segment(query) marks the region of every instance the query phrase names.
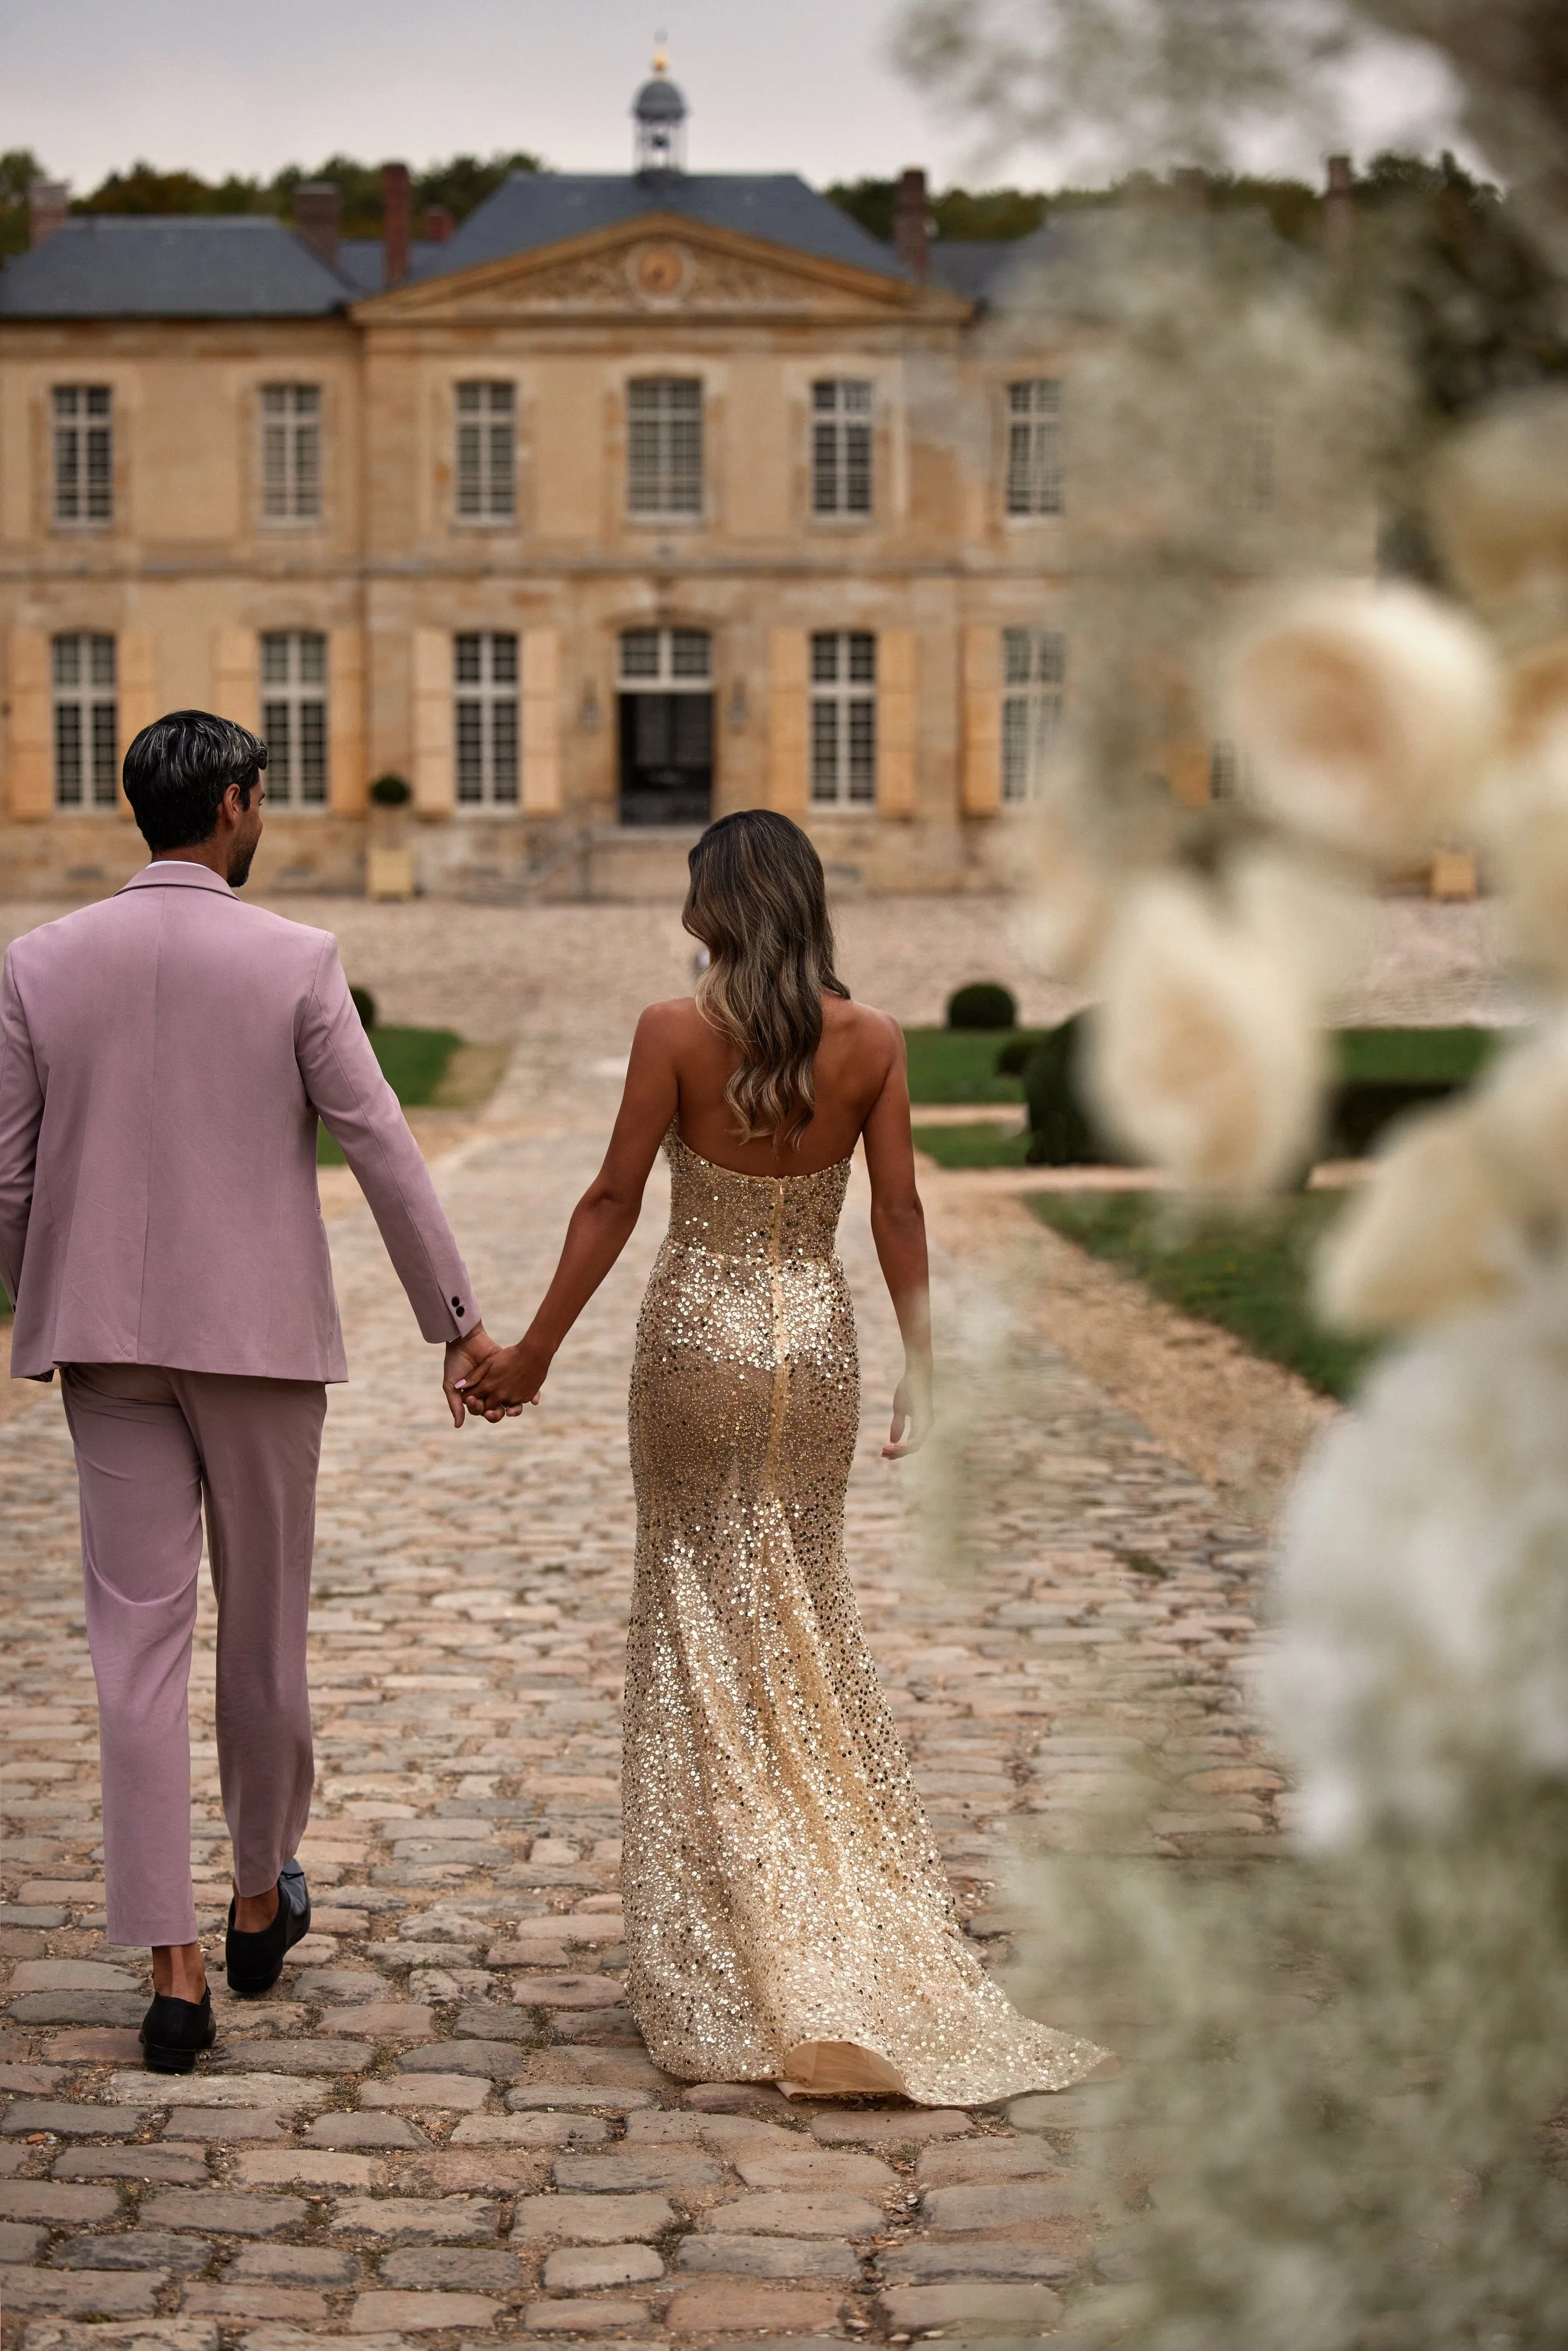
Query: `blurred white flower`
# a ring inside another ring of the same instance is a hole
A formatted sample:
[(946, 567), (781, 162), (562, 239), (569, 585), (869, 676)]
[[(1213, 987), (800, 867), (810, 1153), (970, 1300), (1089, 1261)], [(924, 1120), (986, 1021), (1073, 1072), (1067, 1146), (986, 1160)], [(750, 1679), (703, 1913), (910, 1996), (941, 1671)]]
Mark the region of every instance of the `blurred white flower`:
[(1316, 1285), (1320, 1310), (1329, 1321), (1354, 1332), (1401, 1331), (1469, 1311), (1533, 1283), (1561, 1258), (1568, 1228), (1568, 1023), (1558, 1022), (1501, 1061), (1486, 1081), (1456, 1103), (1411, 1120), (1393, 1136), (1372, 1179), (1343, 1212), (1320, 1252)]
[(1279, 1740), (1300, 1774), (1302, 1832), (1316, 1844), (1332, 1845), (1393, 1819), (1439, 1824), (1479, 1786), (1511, 1773), (1568, 1774), (1568, 1270), (1561, 1269), (1500, 1306), (1455, 1319), (1413, 1343), (1374, 1374), (1358, 1405), (1322, 1439), (1288, 1506), (1279, 1577), (1281, 1636), (1263, 1677)]
[(1302, 986), (1316, 998), (1325, 1000), (1346, 986), (1364, 962), (1370, 945), (1370, 899), (1364, 891), (1351, 887), (1343, 872), (1277, 849), (1249, 849), (1232, 857), (1226, 869), (1226, 893), (1246, 931), (1294, 968)]
[(1568, 980), (1568, 640), (1559, 639), (1514, 664), (1508, 675), (1509, 711), (1503, 755), (1493, 771), (1479, 809), (1479, 832), (1486, 846), (1490, 875), (1500, 896), (1504, 941), (1512, 957), (1539, 978), (1556, 984)]
[(1221, 1193), (1258, 1192), (1298, 1173), (1311, 1153), (1323, 1071), (1322, 1041), (1297, 958), (1265, 939), (1197, 883), (1162, 873), (1134, 885), (1122, 904), (1096, 977), (1103, 998), (1092, 1019), (1089, 1082), (1102, 1114), (1124, 1143), (1194, 1190)]
[(1430, 508), (1441, 551), (1466, 592), (1484, 605), (1511, 607), (1515, 617), (1561, 611), (1568, 590), (1568, 402), (1560, 392), (1538, 392), (1513, 399), (1452, 437), (1433, 470)]
[(1370, 1332), (1404, 1330), (1500, 1297), (1518, 1282), (1524, 1269), (1524, 1253), (1500, 1165), (1479, 1106), (1469, 1102), (1458, 1109), (1433, 1112), (1410, 1122), (1391, 1141), (1370, 1180), (1343, 1211), (1319, 1254), (1316, 1286), (1319, 1310), (1327, 1321), (1349, 1332)]
[(1258, 800), (1273, 819), (1302, 836), (1384, 866), (1418, 856), (1458, 823), (1483, 780), (1500, 731), (1502, 704), (1496, 662), (1486, 636), (1462, 614), (1416, 588), (1394, 583), (1369, 590), (1334, 585), (1309, 589), (1244, 635), (1231, 649), (1222, 695), (1222, 728), (1249, 767)]
[(1040, 810), (1032, 826), (1025, 867), (1025, 894), (1017, 928), (1028, 958), (1042, 973), (1061, 980), (1083, 977), (1103, 947), (1114, 909), (1115, 888), (1108, 873), (1085, 847), (1079, 831), (1054, 810)]

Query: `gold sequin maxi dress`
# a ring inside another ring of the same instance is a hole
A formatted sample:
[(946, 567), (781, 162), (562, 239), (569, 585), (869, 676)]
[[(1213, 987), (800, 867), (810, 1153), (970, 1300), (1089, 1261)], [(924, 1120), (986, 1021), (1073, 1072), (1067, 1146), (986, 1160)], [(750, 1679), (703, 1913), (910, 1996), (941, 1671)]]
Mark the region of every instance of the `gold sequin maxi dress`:
[(749, 1177), (700, 1159), (672, 1132), (665, 1144), (673, 1181), (670, 1228), (652, 1274), (640, 1318), (629, 1411), (638, 1531), (625, 1714), (623, 1889), (631, 2005), (653, 2059), (685, 2080), (772, 2079), (808, 2093), (893, 2092), (926, 2105), (973, 2104), (1079, 2080), (1103, 2059), (1099, 2048), (1022, 2018), (989, 1980), (956, 1925), (947, 1884), (864, 1639), (841, 1552), (845, 1492), (860, 1417), (853, 1310), (833, 1242), (850, 1163), (801, 1177)]

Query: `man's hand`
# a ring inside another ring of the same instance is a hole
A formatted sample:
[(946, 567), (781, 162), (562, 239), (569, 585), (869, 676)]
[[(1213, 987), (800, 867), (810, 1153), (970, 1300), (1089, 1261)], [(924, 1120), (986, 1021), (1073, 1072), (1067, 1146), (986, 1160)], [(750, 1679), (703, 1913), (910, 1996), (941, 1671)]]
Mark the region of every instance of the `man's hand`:
[(443, 1386), (455, 1426), (461, 1428), (466, 1416), (460, 1384), (471, 1378), (479, 1366), (499, 1351), (481, 1324), (477, 1324), (462, 1338), (446, 1343), (444, 1358)]

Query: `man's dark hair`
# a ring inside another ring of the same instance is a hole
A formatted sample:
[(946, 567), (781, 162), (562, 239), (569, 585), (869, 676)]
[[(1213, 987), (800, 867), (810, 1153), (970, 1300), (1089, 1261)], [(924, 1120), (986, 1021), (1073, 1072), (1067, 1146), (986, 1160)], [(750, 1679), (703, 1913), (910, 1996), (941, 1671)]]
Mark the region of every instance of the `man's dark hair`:
[(239, 724), (197, 709), (170, 713), (142, 729), (131, 743), (123, 765), (123, 786), (140, 831), (152, 852), (170, 851), (205, 842), (215, 831), (218, 809), (230, 784), (238, 786), (242, 808), (249, 809), (251, 791), (267, 763), (267, 746)]

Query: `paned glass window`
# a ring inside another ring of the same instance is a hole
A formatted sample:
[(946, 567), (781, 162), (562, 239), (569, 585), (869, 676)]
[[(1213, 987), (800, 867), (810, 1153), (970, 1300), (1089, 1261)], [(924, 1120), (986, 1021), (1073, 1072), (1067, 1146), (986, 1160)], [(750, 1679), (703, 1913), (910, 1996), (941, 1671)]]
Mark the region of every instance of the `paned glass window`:
[(269, 632), (261, 637), (261, 730), (270, 753), (265, 779), (268, 799), (283, 809), (323, 808), (328, 800), (328, 639), (322, 632)]
[(1001, 791), (1004, 803), (1022, 803), (1040, 797), (1061, 728), (1067, 662), (1067, 639), (1058, 632), (1015, 626), (1002, 631), (1003, 678), (1001, 743)]
[(61, 810), (111, 810), (116, 807), (119, 768), (117, 755), (116, 645), (113, 636), (102, 632), (57, 635), (52, 641), (53, 720), (55, 804)]
[(460, 521), (511, 521), (516, 514), (516, 392), (510, 381), (467, 381), (455, 387), (455, 511)]
[(516, 808), (519, 800), (519, 643), (516, 632), (464, 632), (455, 637), (455, 792), (459, 806)]
[(74, 385), (55, 387), (52, 400), (54, 484), (54, 514), (56, 524), (75, 527), (105, 527), (113, 520), (112, 394), (110, 386)]
[(1035, 379), (1009, 384), (1006, 502), (1008, 515), (1031, 517), (1060, 515), (1063, 510), (1063, 465), (1061, 381), (1054, 379)]
[(811, 799), (815, 805), (863, 806), (874, 804), (876, 774), (875, 637), (869, 632), (814, 632), (810, 644)]
[(712, 638), (706, 630), (637, 628), (622, 632), (620, 640), (620, 673), (622, 683), (633, 689), (663, 690), (709, 685), (712, 678)]
[(819, 381), (812, 385), (812, 510), (819, 516), (869, 516), (873, 506), (873, 387), (870, 381), (855, 380)]
[(661, 377), (634, 380), (627, 385), (628, 513), (640, 520), (700, 517), (703, 500), (703, 386), (697, 379)]
[(265, 521), (287, 523), (318, 520), (321, 513), (321, 396), (319, 385), (280, 383), (265, 385), (261, 389), (262, 445), (262, 511)]

